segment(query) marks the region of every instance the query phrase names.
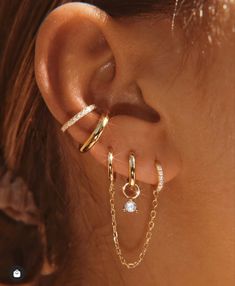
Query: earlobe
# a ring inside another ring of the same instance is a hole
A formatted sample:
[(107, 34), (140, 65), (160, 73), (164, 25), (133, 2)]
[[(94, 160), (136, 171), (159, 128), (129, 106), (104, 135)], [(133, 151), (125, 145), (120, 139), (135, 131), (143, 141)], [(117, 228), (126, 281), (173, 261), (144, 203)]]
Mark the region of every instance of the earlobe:
[(129, 118), (129, 116), (117, 116), (112, 117), (106, 131), (101, 139), (102, 144), (97, 144), (97, 146), (90, 150), (95, 159), (107, 167), (107, 162), (108, 150), (113, 149), (113, 164), (115, 173), (120, 174), (125, 177), (128, 175), (128, 160), (130, 152), (134, 153), (136, 157), (136, 180), (149, 184), (155, 185), (157, 182), (157, 177), (155, 167), (156, 162), (160, 162), (163, 168), (165, 176), (165, 182), (168, 182), (174, 179), (179, 173), (181, 169), (181, 159), (179, 153), (170, 137), (167, 133), (166, 129), (163, 123), (153, 123), (144, 121), (137, 118)]

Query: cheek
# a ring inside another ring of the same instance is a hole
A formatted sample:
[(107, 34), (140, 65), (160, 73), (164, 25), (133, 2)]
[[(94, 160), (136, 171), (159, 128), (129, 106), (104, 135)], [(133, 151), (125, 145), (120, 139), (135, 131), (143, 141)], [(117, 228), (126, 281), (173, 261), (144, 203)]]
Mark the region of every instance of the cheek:
[(173, 136), (176, 144), (181, 151), (181, 156), (184, 163), (185, 170), (190, 177), (198, 176), (198, 179), (214, 181), (215, 176), (221, 177), (233, 165), (232, 158), (232, 141), (229, 139), (232, 133), (232, 124), (230, 116), (235, 112), (231, 112), (229, 102), (224, 99), (214, 91), (213, 93), (209, 83), (205, 90), (199, 86), (195, 86), (195, 78), (192, 73), (190, 80), (190, 75), (181, 77), (171, 94), (173, 99), (169, 105), (169, 109), (171, 113), (166, 119), (166, 124), (169, 124), (169, 129)]
[(158, 73), (158, 67), (155, 66), (150, 76), (141, 82), (141, 86), (147, 103), (156, 109), (161, 111), (161, 119), (164, 124), (181, 156), (183, 165), (183, 171), (187, 176), (192, 178), (196, 176), (202, 180), (207, 179), (213, 180), (216, 176), (221, 177), (227, 168), (233, 169), (234, 164), (232, 150), (234, 150), (234, 126), (235, 118), (234, 103), (235, 91), (232, 85), (233, 80), (224, 79), (220, 75), (218, 67), (212, 68), (206, 78), (200, 79), (199, 75), (195, 74), (196, 58), (189, 58), (187, 63), (179, 69), (179, 57), (175, 57), (161, 69), (163, 73), (161, 78)]

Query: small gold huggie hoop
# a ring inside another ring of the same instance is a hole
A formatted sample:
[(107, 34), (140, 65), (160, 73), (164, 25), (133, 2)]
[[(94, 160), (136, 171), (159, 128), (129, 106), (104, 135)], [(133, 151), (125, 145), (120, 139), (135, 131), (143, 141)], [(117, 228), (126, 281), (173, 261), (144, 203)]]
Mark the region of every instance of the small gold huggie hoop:
[(80, 152), (84, 153), (91, 149), (97, 142), (101, 136), (105, 128), (109, 121), (109, 116), (103, 114), (100, 119), (96, 127), (89, 137), (85, 142), (80, 148)]
[(108, 177), (111, 183), (112, 182), (114, 181), (114, 177), (113, 162), (113, 154), (111, 148), (108, 154)]
[[(132, 200), (136, 199), (140, 195), (141, 191), (140, 188), (136, 182), (136, 168), (135, 157), (133, 153), (132, 152), (129, 156), (129, 175), (128, 182), (123, 186), (122, 190), (125, 197)], [(133, 191), (130, 193), (127, 192), (131, 190)]]
[(129, 157), (129, 183), (133, 188), (135, 185), (135, 176), (136, 178), (135, 173), (136, 169), (135, 158), (133, 153), (131, 153)]

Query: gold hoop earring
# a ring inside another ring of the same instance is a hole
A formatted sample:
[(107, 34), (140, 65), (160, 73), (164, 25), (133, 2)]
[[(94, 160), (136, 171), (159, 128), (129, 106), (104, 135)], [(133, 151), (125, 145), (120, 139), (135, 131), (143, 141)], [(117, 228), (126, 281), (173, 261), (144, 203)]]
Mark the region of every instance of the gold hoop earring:
[(64, 132), (69, 128), (79, 121), (80, 120), (91, 112), (95, 109), (96, 109), (96, 105), (92, 104), (92, 105), (87, 106), (82, 110), (76, 114), (70, 119), (65, 123), (63, 125), (61, 128), (61, 131)]
[(132, 152), (129, 156), (129, 175), (128, 182), (123, 186), (122, 191), (124, 195), (128, 200), (125, 204), (123, 210), (125, 212), (131, 213), (136, 212), (137, 212), (137, 206), (135, 200), (136, 199), (138, 198), (141, 192), (139, 185), (136, 182), (136, 162), (135, 157), (133, 153)]
[(110, 181), (114, 181), (114, 177), (113, 162), (113, 156), (112, 149), (110, 149), (110, 152), (108, 154), (108, 176)]
[(105, 128), (109, 121), (109, 119), (108, 115), (102, 115), (96, 127), (89, 137), (85, 142), (80, 148), (80, 152), (84, 153), (91, 149), (97, 142), (101, 136)]
[[(143, 260), (149, 247), (150, 242), (155, 224), (155, 219), (157, 215), (157, 211), (156, 211), (158, 204), (158, 200), (159, 194), (163, 188), (164, 184), (164, 176), (162, 166), (157, 162), (155, 165), (158, 177), (158, 182), (157, 186), (153, 191), (153, 195), (152, 208), (150, 214), (150, 219), (149, 219), (145, 241), (141, 251), (137, 257), (137, 260), (133, 262), (128, 262), (124, 256), (119, 241), (118, 229), (116, 217), (115, 200), (114, 176), (113, 163), (113, 155), (111, 150), (108, 155), (108, 172), (110, 184), (109, 190), (110, 198), (110, 204), (112, 224), (113, 239), (116, 253), (122, 265), (123, 265), (129, 269), (133, 269), (137, 267)], [(130, 163), (130, 157), (129, 159), (129, 165)], [(127, 184), (131, 183), (129, 181)]]

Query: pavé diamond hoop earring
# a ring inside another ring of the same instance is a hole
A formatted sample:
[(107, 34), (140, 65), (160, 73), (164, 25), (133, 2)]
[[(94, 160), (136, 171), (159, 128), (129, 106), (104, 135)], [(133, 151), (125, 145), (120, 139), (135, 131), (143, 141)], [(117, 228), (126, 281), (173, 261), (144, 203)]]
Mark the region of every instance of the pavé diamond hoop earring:
[[(101, 136), (105, 128), (109, 121), (109, 117), (110, 116), (102, 114), (100, 119), (97, 125), (94, 130), (89, 137), (85, 142), (85, 143), (80, 146), (80, 152), (86, 152), (92, 148), (97, 142)], [(62, 132), (66, 132), (65, 131), (76, 123), (95, 109), (96, 109), (96, 107), (93, 103), (92, 105), (87, 106), (82, 110), (78, 113), (76, 114), (64, 124), (61, 128)]]
[[(158, 182), (157, 186), (153, 190), (153, 195), (152, 208), (151, 210), (144, 243), (141, 251), (137, 258), (137, 260), (133, 262), (128, 262), (124, 256), (121, 247), (119, 243), (118, 234), (116, 215), (115, 202), (115, 190), (114, 186), (115, 180), (115, 175), (113, 167), (113, 154), (111, 150), (108, 154), (108, 175), (110, 183), (109, 191), (110, 197), (110, 203), (112, 223), (113, 237), (116, 253), (120, 260), (121, 264), (125, 266), (129, 269), (133, 269), (137, 267), (143, 260), (145, 256), (148, 249), (152, 234), (155, 224), (155, 219), (157, 214), (156, 210), (158, 205), (158, 199), (160, 191), (163, 189), (164, 182), (164, 178), (162, 166), (157, 162), (155, 164), (156, 171), (158, 176)], [(129, 172), (129, 181), (126, 185), (128, 186), (130, 185), (135, 186), (135, 175), (130, 173), (130, 169)], [(133, 162), (133, 158), (130, 154), (129, 160), (129, 170), (132, 166), (131, 172), (134, 172), (133, 166), (134, 166)], [(134, 191), (138, 193), (138, 187)], [(123, 188), (125, 189), (125, 184)]]

